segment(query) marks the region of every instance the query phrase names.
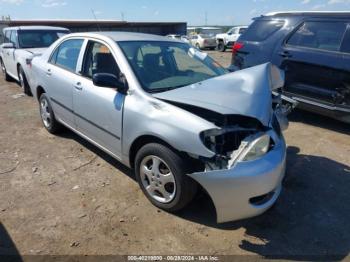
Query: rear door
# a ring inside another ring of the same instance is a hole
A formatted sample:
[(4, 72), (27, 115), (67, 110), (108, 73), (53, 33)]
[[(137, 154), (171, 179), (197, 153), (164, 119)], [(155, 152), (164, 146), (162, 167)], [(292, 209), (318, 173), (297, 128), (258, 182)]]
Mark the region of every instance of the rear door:
[(16, 60), (15, 56), (16, 48), (18, 48), (18, 41), (17, 32), (16, 30), (12, 30), (11, 32), (10, 39), (10, 43), (12, 43), (13, 44), (15, 48), (5, 49), (6, 56), (6, 60), (5, 64), (7, 72), (11, 75), (16, 78), (18, 77), (17, 71)]
[(77, 65), (79, 56), (84, 40), (78, 38), (76, 39), (68, 39), (61, 43), (55, 50), (51, 56), (46, 68), (44, 83), (45, 86), (49, 87), (49, 92), (48, 93), (54, 109), (55, 115), (67, 124), (75, 129), (73, 105), (73, 90), (78, 76), (77, 73)]
[[(1, 54), (5, 67), (8, 67), (9, 54), (8, 49), (1, 48)], [(11, 30), (6, 30), (4, 34), (4, 43), (3, 41), (4, 45), (6, 43), (10, 43)]]
[(304, 102), (320, 103), (325, 105), (332, 106), (339, 103), (340, 99), (338, 90), (342, 84), (342, 80), (341, 76), (344, 71), (344, 64), (343, 55), (341, 52), (341, 44), (346, 31), (347, 25), (346, 21), (340, 20), (325, 20), (311, 19), (305, 21), (289, 35), (284, 43), (275, 52), (273, 58), (273, 63), (277, 65), (282, 69), (285, 70), (286, 78), (285, 90), (286, 94), (294, 97), (298, 100)]

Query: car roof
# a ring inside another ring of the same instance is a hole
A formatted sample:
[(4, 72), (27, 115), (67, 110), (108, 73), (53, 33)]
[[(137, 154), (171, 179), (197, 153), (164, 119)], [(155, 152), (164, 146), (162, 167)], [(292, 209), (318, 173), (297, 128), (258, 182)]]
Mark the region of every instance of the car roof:
[(80, 33), (76, 33), (70, 34), (66, 37), (83, 37), (102, 38), (106, 37), (111, 39), (116, 42), (129, 41), (168, 41), (166, 42), (172, 41), (176, 42), (176, 41), (170, 38), (163, 36), (156, 35), (150, 34), (139, 33), (127, 32), (114, 32), (110, 31), (112, 32), (96, 32)]
[(54, 30), (61, 31), (59, 30), (65, 31), (69, 30), (69, 29), (61, 27), (43, 26), (17, 26), (15, 27), (10, 27), (4, 28), (4, 31), (11, 30)]
[(271, 12), (261, 16), (264, 16), (262, 17), (279, 16), (350, 16), (350, 11), (282, 11), (278, 12)]

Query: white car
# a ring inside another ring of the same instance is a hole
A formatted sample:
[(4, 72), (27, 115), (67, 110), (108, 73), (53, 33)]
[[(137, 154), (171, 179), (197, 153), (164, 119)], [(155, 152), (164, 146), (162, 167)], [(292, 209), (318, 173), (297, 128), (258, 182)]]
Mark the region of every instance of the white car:
[(238, 26), (231, 28), (227, 33), (221, 34), (217, 34), (216, 36), (217, 48), (218, 50), (223, 52), (228, 48), (232, 48), (235, 42), (237, 41), (241, 34), (245, 32), (248, 27), (246, 26)]
[(34, 56), (41, 55), (43, 51), (59, 38), (64, 35), (70, 33), (68, 29), (64, 28), (43, 26), (23, 26), (19, 27), (8, 27), (3, 30), (3, 43), (0, 47), (0, 64), (2, 73), (7, 81), (12, 78), (19, 82), (25, 94), (31, 95), (30, 88), (28, 82), (28, 77), (30, 77), (30, 62)]
[(172, 39), (181, 40), (181, 35), (175, 34), (169, 34), (165, 36)]
[(216, 40), (214, 35), (214, 37), (210, 35), (200, 34), (196, 34), (198, 35), (191, 35), (189, 38), (190, 43), (198, 49), (209, 49), (214, 50), (216, 47)]
[(180, 40), (186, 43), (189, 43), (189, 41), (188, 37), (184, 35), (170, 34), (168, 35), (166, 35), (166, 37), (177, 40)]

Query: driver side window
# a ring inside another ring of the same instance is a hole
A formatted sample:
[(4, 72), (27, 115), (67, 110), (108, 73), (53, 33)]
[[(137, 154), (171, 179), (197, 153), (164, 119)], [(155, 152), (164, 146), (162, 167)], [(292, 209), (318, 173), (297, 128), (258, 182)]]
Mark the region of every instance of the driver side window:
[(17, 45), (17, 32), (13, 30), (11, 34), (10, 41), (16, 48)]
[(119, 77), (120, 70), (109, 48), (105, 45), (101, 43), (93, 41), (89, 41), (85, 54), (83, 66), (82, 75), (88, 78), (92, 79), (93, 75), (97, 73), (107, 73), (115, 75), (117, 77)]
[(10, 43), (10, 38), (11, 32), (12, 31), (8, 30), (5, 32), (4, 39), (4, 43)]

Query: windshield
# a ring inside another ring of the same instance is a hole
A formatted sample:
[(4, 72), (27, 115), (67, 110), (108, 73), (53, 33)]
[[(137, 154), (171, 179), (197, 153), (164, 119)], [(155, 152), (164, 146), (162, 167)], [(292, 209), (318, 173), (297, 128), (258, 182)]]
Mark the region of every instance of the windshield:
[(170, 42), (142, 41), (132, 41), (130, 42), (120, 42), (118, 43), (124, 53), (140, 83), (145, 90), (152, 93), (157, 92), (161, 92), (193, 84), (207, 79), (226, 74), (227, 70), (222, 67), (206, 54), (201, 52), (185, 43)]
[(20, 48), (38, 48), (49, 47), (51, 44), (64, 35), (69, 33), (68, 31), (64, 30), (59, 31), (55, 30), (22, 30), (18, 32), (18, 36), (19, 44)]

